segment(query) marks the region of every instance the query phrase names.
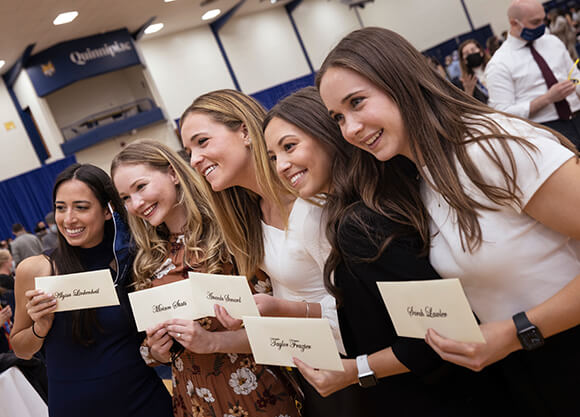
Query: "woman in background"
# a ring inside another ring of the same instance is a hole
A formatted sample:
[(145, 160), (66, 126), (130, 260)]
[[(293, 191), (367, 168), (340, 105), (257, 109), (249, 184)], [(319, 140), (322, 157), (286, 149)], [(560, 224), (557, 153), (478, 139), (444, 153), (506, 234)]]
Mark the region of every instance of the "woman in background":
[(484, 73), (486, 65), (490, 58), (480, 43), (474, 39), (467, 39), (461, 43), (458, 49), (460, 58), (461, 75), (460, 82), (455, 84), (467, 93), (467, 95), (471, 96), (483, 103), (487, 104), (489, 94), (486, 87), (486, 83)]

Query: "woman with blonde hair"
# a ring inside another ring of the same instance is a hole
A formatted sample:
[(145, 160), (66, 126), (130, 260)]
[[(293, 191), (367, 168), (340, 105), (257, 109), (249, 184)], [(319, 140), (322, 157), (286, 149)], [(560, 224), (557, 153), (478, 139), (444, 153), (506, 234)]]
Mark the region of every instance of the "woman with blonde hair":
[[(268, 274), (272, 282), (273, 296), (257, 294), (255, 299), (261, 314), (267, 316), (306, 317), (323, 317), (329, 319), (339, 351), (344, 352), (338, 322), (335, 299), (324, 288), (322, 269), (329, 249), (321, 237), (320, 221), (309, 215), (319, 208), (304, 200), (295, 198), (293, 194), (306, 171), (298, 174), (286, 186), (281, 182), (272, 166), (261, 127), (266, 114), (263, 108), (251, 97), (234, 90), (218, 90), (200, 96), (187, 108), (181, 118), (181, 133), (183, 145), (191, 156), (190, 165), (205, 178), (217, 219), (224, 231), (225, 239), (243, 273), (251, 276), (262, 271)], [(338, 394), (324, 401), (306, 382), (304, 405), (304, 415), (352, 415), (357, 412), (355, 397)]]
[[(421, 54), (400, 35), (382, 28), (365, 28), (348, 34), (329, 54), (318, 73), (317, 82), (322, 99), (347, 141), (374, 156), (384, 171), (379, 180), (409, 194), (385, 193), (382, 197), (400, 208), (411, 200), (421, 203), (409, 206), (406, 215), (430, 247), (430, 261), (442, 278), (459, 278), (472, 308), (480, 320), (485, 343), (465, 343), (446, 338), (431, 329), (426, 334), (427, 343), (444, 359), (477, 371), (498, 361), (509, 382), (509, 392), (523, 415), (577, 415), (577, 386), (580, 369), (580, 305), (578, 301), (580, 294), (580, 166), (577, 153), (569, 140), (552, 130), (518, 117), (496, 111), (472, 99), (443, 80), (429, 67), (424, 66)], [(411, 161), (419, 175), (406, 175), (402, 167)]]
[[(232, 262), (198, 177), (176, 152), (161, 143), (150, 140), (141, 140), (128, 145), (114, 158), (111, 168), (112, 177), (129, 214), (129, 223), (138, 248), (134, 269), (137, 288), (153, 287), (186, 279), (189, 271), (229, 274), (233, 272)], [(273, 417), (281, 415), (297, 416), (297, 412), (293, 401), (284, 383), (272, 368), (255, 364), (244, 329), (228, 331), (215, 318), (208, 317), (196, 321), (176, 319), (162, 323), (147, 331), (148, 352), (144, 351), (145, 357), (151, 362), (172, 363), (174, 391), (173, 398), (175, 416), (231, 415), (246, 416), (259, 414)], [(250, 284), (255, 287), (260, 285), (255, 277), (251, 277)]]

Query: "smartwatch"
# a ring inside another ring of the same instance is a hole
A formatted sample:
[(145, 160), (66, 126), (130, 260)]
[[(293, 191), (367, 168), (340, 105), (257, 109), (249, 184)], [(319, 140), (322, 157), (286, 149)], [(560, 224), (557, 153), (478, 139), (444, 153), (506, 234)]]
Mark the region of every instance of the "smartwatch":
[(512, 317), (517, 331), (517, 335), (523, 348), (524, 349), (530, 351), (542, 347), (544, 344), (544, 339), (539, 329), (529, 321), (524, 311), (516, 314)]
[(356, 361), (358, 372), (358, 381), (360, 386), (364, 388), (375, 386), (377, 384), (377, 380), (374, 372), (370, 367), (368, 361), (368, 356), (365, 354), (357, 356)]

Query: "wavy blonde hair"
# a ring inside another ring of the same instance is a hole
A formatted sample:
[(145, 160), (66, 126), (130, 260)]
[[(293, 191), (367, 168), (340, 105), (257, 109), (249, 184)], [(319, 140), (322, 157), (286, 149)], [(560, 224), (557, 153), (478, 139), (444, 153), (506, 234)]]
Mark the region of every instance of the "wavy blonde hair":
[[(184, 112), (180, 119), (180, 129), (187, 116), (193, 113), (200, 113), (210, 116), (214, 121), (223, 125), (234, 132), (245, 126), (251, 141), (250, 150), (256, 173), (257, 181), (263, 196), (273, 202), (284, 212), (280, 197), (286, 190), (274, 171), (267, 154), (267, 150), (262, 130), (262, 125), (266, 112), (256, 100), (236, 90), (225, 89), (210, 92), (198, 97)], [(234, 255), (239, 273), (248, 277), (255, 275), (264, 256), (264, 249), (261, 219), (260, 197), (251, 190), (236, 186), (215, 193), (205, 180), (202, 187), (211, 195), (210, 201), (230, 252)]]
[[(123, 165), (144, 165), (165, 173), (172, 168), (178, 180), (177, 191), (177, 203), (186, 207), (186, 223), (184, 232), (185, 262), (189, 267), (202, 267), (205, 272), (212, 273), (222, 272), (223, 264), (231, 261), (215, 218), (208, 202), (208, 196), (202, 180), (177, 153), (162, 143), (147, 139), (142, 139), (127, 146), (113, 159), (111, 167), (111, 177), (114, 178), (116, 170)], [(153, 276), (167, 258), (169, 231), (164, 223), (155, 227), (130, 213), (127, 219), (138, 248), (134, 264), (135, 288), (141, 289), (150, 287)]]

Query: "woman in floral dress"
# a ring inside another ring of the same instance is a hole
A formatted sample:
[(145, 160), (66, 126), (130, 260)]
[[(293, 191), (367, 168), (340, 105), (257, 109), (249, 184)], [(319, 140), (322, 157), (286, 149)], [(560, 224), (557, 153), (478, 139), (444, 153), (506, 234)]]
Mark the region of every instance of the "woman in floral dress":
[[(139, 251), (134, 265), (137, 289), (158, 286), (185, 279), (189, 271), (230, 274), (235, 271), (214, 218), (198, 185), (199, 180), (188, 165), (173, 151), (158, 142), (144, 139), (129, 145), (114, 158), (111, 170), (112, 176), (130, 215), (128, 220)], [(291, 417), (299, 415), (290, 390), (276, 368), (258, 365), (254, 361), (244, 329), (227, 331), (216, 318), (207, 317), (196, 321), (176, 319), (162, 323), (147, 331), (147, 345), (144, 355), (151, 364), (172, 362), (174, 415), (180, 417), (222, 417), (237, 416)], [(255, 277), (250, 280), (250, 285), (255, 291), (268, 289), (269, 285), (265, 280)], [(217, 308), (216, 314), (219, 318), (221, 313)]]

